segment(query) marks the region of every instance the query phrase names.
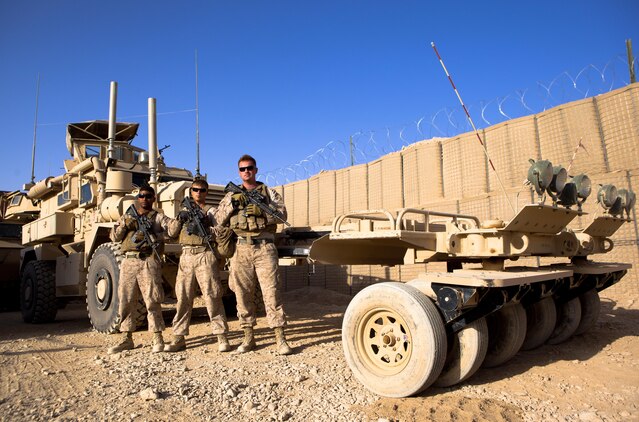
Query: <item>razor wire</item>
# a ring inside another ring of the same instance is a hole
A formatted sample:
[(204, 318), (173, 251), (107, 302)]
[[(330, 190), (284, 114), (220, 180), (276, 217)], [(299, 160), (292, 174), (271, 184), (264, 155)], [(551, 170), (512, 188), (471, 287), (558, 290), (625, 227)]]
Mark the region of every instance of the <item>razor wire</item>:
[[(358, 131), (343, 139), (330, 141), (325, 145), (297, 162), (275, 169), (261, 172), (257, 178), (270, 186), (282, 185), (309, 178), (323, 171), (334, 170), (370, 162), (422, 140), (437, 138), (450, 138), (473, 130), (461, 109), (444, 107), (432, 114), (422, 116), (407, 124), (364, 131)], [(548, 82), (537, 81), (532, 88), (520, 89), (509, 94), (467, 106), (469, 113), (478, 118), (478, 127), (483, 129), (505, 121), (542, 112), (562, 104), (606, 93), (629, 84), (627, 55), (618, 55), (601, 67), (590, 63), (575, 74), (565, 71)], [(636, 58), (632, 64), (633, 69), (637, 67)]]

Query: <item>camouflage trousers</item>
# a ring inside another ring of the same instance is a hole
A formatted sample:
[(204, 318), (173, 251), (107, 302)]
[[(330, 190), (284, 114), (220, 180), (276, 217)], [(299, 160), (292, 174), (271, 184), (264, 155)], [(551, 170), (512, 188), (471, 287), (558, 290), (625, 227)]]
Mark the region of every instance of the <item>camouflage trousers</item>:
[(286, 326), (286, 317), (278, 289), (278, 255), (276, 246), (271, 243), (261, 243), (256, 245), (239, 244), (231, 261), (231, 268), (229, 280), (229, 286), (236, 296), (238, 317), (241, 327), (251, 327), (256, 324), (255, 309), (255, 295), (256, 283), (259, 282), (266, 310), (268, 326), (272, 328)]
[(155, 257), (151, 256), (145, 259), (135, 258), (125, 258), (121, 265), (118, 292), (119, 301), (120, 331), (135, 331), (137, 306), (140, 292), (147, 308), (148, 331), (153, 332), (162, 331), (165, 327), (162, 315), (161, 303), (164, 299), (164, 293), (162, 285), (161, 264)]
[(176, 281), (175, 289), (178, 302), (175, 316), (173, 320), (173, 335), (188, 335), (194, 300), (196, 292), (196, 281), (200, 288), (210, 320), (213, 334), (220, 334), (228, 332), (228, 326), (222, 300), (222, 289), (217, 261), (212, 251), (197, 252), (189, 248), (184, 248), (180, 260)]

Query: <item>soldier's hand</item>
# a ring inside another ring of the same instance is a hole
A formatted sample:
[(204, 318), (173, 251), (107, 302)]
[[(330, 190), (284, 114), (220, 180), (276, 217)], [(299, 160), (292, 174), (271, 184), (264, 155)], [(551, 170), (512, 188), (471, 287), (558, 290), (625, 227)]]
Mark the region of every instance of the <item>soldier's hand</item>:
[(136, 219), (128, 215), (125, 215), (124, 221), (124, 225), (127, 230), (136, 230), (137, 228), (137, 223)]
[(236, 193), (232, 195), (232, 202), (234, 206), (244, 207), (247, 203), (248, 202), (246, 196), (242, 193)]
[(245, 209), (246, 216), (247, 215), (258, 216), (262, 215), (262, 211), (257, 205), (250, 203), (252, 204), (247, 205)]
[(189, 214), (187, 211), (183, 210), (178, 213), (177, 218), (181, 223), (184, 223), (189, 220)]
[(145, 239), (144, 234), (140, 231), (136, 231), (132, 237), (132, 240), (134, 244), (138, 244), (144, 241)]

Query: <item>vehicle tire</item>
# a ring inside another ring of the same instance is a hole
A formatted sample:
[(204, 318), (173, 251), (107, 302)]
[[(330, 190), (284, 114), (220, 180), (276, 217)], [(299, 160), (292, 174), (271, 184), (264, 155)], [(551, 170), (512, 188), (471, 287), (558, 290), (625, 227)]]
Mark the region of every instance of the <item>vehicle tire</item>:
[(468, 325), (461, 330), (450, 337), (448, 343), (448, 352), (445, 365), (439, 377), (433, 384), (438, 387), (449, 387), (457, 384), (471, 377), (480, 367), (487, 354), (489, 337), (488, 334), (488, 327), (485, 318), (481, 318)]
[(579, 296), (581, 308), (581, 319), (578, 327), (574, 334), (577, 335), (587, 332), (595, 326), (599, 316), (600, 310), (600, 298), (596, 289), (592, 289)]
[(55, 263), (51, 261), (32, 261), (26, 264), (21, 277), (20, 296), (20, 307), (24, 322), (31, 323), (44, 323), (53, 321), (57, 313), (56, 289), (55, 280)]
[(532, 350), (544, 344), (550, 337), (556, 325), (557, 319), (557, 313), (554, 301), (552, 297), (547, 297), (526, 307), (527, 327), (526, 336), (521, 350)]
[(506, 305), (497, 311), (490, 314), (486, 317), (489, 331), (489, 339), (488, 352), (481, 367), (494, 367), (502, 364), (513, 358), (520, 349), (526, 337), (526, 312), (523, 306), (519, 303)]
[(350, 303), (345, 313), (342, 328), (342, 340), (346, 360), (354, 375), (363, 385), (376, 394), (388, 397), (406, 397), (420, 392), (432, 384), (440, 374), (446, 360), (447, 342), (443, 321), (434, 303), (418, 290), (402, 283), (389, 282), (372, 285), (359, 292)]
[[(88, 270), (86, 286), (86, 297), (87, 309), (92, 326), (100, 333), (113, 333), (118, 332), (120, 320), (118, 312), (119, 302), (118, 291), (120, 271), (120, 267), (124, 257), (120, 249), (120, 245), (116, 243), (106, 243), (97, 247), (92, 256)], [(139, 298), (135, 314), (136, 326), (142, 326), (146, 318), (146, 309), (143, 299)]]
[(580, 323), (581, 317), (581, 306), (579, 296), (561, 304), (556, 302), (557, 314), (557, 323), (553, 332), (547, 341), (548, 344), (554, 345), (562, 343), (571, 337), (576, 331)]

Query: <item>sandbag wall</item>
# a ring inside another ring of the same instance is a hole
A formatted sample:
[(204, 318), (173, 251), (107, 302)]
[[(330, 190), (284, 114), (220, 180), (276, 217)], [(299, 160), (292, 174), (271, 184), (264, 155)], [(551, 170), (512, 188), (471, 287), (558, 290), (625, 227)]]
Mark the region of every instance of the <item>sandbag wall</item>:
[[(275, 188), (283, 195), (288, 210), (290, 223), (294, 226), (311, 226), (330, 225), (334, 217), (350, 211), (369, 209), (396, 209), (404, 207), (421, 207), (433, 210), (475, 215), (481, 220), (491, 218), (512, 219), (513, 209), (532, 201), (531, 191), (523, 185), (529, 166), (528, 159), (548, 159), (554, 164), (570, 165), (570, 174), (587, 173), (594, 183), (593, 193), (584, 206), (585, 215), (572, 222), (570, 228), (584, 228), (598, 210), (596, 202), (597, 184), (613, 183), (618, 187), (629, 187), (639, 194), (639, 82), (611, 92), (558, 106), (540, 113), (507, 121), (481, 130), (479, 134), (497, 171), (493, 171), (475, 133), (466, 133), (452, 138), (421, 141), (371, 162), (338, 170), (324, 171), (310, 178)], [(281, 267), (282, 286), (287, 290), (308, 286), (317, 286), (345, 293), (353, 294), (370, 284), (382, 281), (409, 281), (422, 271), (445, 271), (445, 263), (390, 267), (353, 265), (347, 266), (303, 265)], [(636, 220), (624, 225), (613, 237), (615, 247), (611, 253), (594, 257), (598, 260), (632, 263), (635, 268), (639, 267), (638, 226)], [(634, 268), (619, 284), (607, 290), (607, 294), (639, 296), (638, 272)]]

